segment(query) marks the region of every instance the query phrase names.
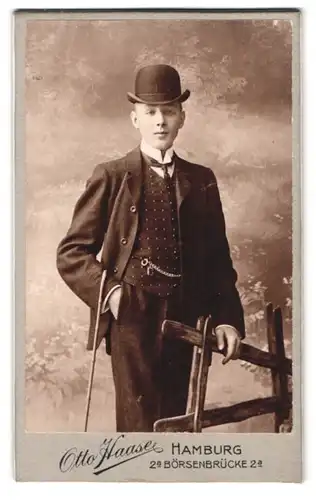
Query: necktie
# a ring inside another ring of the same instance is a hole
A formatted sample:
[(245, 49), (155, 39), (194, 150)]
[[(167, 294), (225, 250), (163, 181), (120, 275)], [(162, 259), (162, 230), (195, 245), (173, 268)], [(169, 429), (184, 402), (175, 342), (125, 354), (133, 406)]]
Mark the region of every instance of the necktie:
[[(170, 175), (168, 169), (168, 164), (162, 164), (161, 167), (163, 171), (164, 177), (165, 180), (169, 180), (170, 179)], [(171, 164), (172, 166), (172, 163)]]
[(161, 163), (156, 160), (156, 159), (149, 157), (150, 162), (150, 166), (157, 168), (161, 168), (163, 170), (164, 178), (165, 180), (170, 179), (170, 175), (168, 171), (168, 167), (172, 166), (174, 162), (174, 158), (172, 158), (170, 162), (165, 163)]

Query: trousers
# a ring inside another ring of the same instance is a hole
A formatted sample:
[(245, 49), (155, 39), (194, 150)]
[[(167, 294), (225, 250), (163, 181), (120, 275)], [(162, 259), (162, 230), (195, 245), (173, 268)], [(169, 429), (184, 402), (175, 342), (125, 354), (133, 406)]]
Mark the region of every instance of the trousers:
[(116, 419), (116, 432), (152, 432), (155, 421), (162, 418), (185, 414), (186, 408), (193, 350), (191, 346), (183, 341), (172, 339), (163, 339), (161, 332), (162, 323), (166, 318), (181, 321), (181, 309), (177, 293), (169, 297), (161, 297), (147, 292), (139, 287), (122, 282), (122, 292), (117, 319), (112, 318), (111, 329), (111, 357), (113, 377), (115, 389)]

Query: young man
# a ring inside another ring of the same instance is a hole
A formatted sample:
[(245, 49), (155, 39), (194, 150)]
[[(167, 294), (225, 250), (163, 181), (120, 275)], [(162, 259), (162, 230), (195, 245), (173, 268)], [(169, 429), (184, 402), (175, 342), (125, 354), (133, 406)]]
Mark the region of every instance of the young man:
[[(122, 158), (99, 165), (95, 169), (76, 205), (70, 229), (58, 247), (57, 264), (60, 274), (68, 285), (91, 309), (90, 331), (87, 348), (91, 350), (102, 271), (107, 272), (103, 295), (97, 346), (106, 337), (107, 351), (111, 356), (116, 399), (117, 432), (152, 431), (155, 420), (185, 413), (192, 356), (192, 347), (182, 341), (162, 340), (161, 327), (163, 320), (167, 318), (195, 326), (199, 316), (212, 315), (219, 348), (228, 347), (225, 362), (238, 356), (239, 344), (245, 333), (243, 312), (236, 286), (237, 275), (232, 265), (219, 193), (215, 176), (211, 169), (185, 161), (174, 153), (173, 144), (186, 118), (181, 104), (191, 95), (189, 89), (182, 93), (179, 73), (169, 65), (152, 65), (141, 68), (136, 76), (135, 93), (128, 93), (128, 100), (135, 105), (131, 115), (132, 123), (141, 135), (141, 145)], [(96, 260), (102, 247), (101, 261)]]

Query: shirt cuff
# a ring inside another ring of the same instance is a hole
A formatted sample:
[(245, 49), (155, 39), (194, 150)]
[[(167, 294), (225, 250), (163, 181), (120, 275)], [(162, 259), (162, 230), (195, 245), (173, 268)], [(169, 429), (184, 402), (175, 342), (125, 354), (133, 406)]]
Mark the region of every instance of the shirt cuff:
[(240, 339), (241, 338), (242, 338), (240, 333), (239, 332), (233, 325), (225, 324), (221, 324), (216, 326), (215, 331), (216, 333), (217, 328), (223, 327), (227, 327), (231, 328), (236, 332)]
[(101, 314), (108, 312), (110, 309), (109, 304), (108, 306), (109, 299), (112, 294), (116, 289), (121, 288), (121, 285), (117, 284), (118, 285), (113, 286), (107, 294), (102, 304), (101, 310)]

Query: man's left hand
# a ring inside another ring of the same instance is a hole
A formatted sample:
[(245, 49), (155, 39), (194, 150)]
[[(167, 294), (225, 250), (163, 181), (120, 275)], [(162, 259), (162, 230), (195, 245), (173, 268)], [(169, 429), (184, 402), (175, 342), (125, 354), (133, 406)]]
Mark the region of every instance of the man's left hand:
[(240, 354), (240, 348), (241, 340), (240, 336), (238, 332), (234, 327), (227, 325), (220, 325), (215, 329), (215, 333), (217, 340), (218, 348), (221, 352), (227, 346), (227, 351), (225, 356), (223, 360), (222, 359), (222, 364), (226, 364), (230, 359), (238, 359)]

